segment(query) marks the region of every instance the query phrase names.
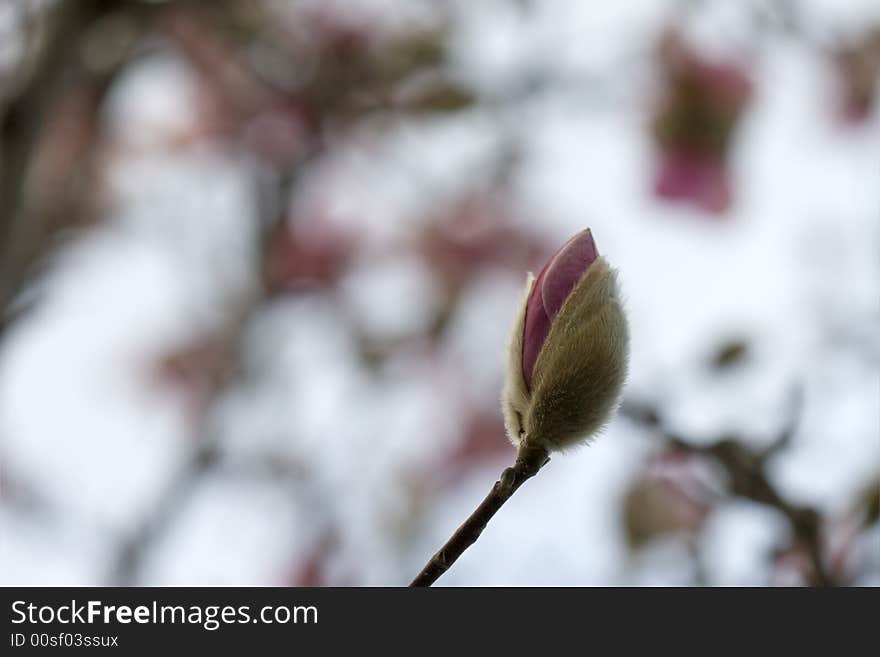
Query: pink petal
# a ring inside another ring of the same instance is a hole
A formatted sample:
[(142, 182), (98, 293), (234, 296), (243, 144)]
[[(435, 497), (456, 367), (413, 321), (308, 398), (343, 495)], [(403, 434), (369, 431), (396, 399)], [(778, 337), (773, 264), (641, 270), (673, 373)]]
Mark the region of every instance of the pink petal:
[(523, 352), (523, 375), (527, 388), (531, 388), (531, 376), (541, 348), (549, 332), (550, 326), (550, 320), (545, 311), (542, 298), (541, 289), (546, 266), (544, 271), (542, 271), (533, 288), (532, 294), (527, 305), (524, 331)]
[(534, 284), (526, 309), (523, 345), (523, 373), (526, 386), (530, 388), (533, 370), (539, 354), (548, 335), (553, 320), (570, 294), (589, 266), (598, 256), (596, 247), (591, 233), (588, 229), (571, 238), (545, 265)]
[(597, 249), (590, 230), (587, 229), (571, 238), (560, 250), (548, 265), (542, 287), (543, 302), (546, 313), (551, 319), (555, 317), (573, 289), (591, 263), (598, 257)]

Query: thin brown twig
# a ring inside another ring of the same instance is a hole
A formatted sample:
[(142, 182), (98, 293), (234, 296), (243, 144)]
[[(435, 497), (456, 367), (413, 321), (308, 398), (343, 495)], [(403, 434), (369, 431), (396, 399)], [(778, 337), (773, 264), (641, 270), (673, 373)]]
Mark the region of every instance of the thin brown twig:
[(453, 563), (478, 539), (492, 517), (524, 482), (535, 475), (550, 459), (547, 451), (543, 448), (521, 448), (514, 465), (505, 469), (489, 493), (476, 509), (431, 559), (411, 583), (410, 587), (429, 587), (450, 568)]

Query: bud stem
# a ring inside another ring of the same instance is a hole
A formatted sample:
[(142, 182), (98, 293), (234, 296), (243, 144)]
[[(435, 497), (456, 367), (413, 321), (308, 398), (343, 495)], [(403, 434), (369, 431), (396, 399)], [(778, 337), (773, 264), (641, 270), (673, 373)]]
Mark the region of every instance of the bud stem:
[(488, 494), (476, 509), (432, 558), (411, 583), (410, 587), (429, 587), (476, 541), (489, 521), (502, 506), (524, 482), (535, 475), (550, 459), (547, 450), (542, 447), (520, 447), (514, 466), (505, 469)]

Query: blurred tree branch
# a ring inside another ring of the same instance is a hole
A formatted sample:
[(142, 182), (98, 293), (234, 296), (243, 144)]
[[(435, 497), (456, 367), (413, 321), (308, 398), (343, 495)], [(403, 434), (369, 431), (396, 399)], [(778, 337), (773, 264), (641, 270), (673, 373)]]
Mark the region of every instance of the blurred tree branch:
[(660, 409), (650, 404), (630, 401), (623, 404), (620, 410), (620, 414), (661, 438), (671, 446), (682, 451), (707, 457), (718, 463), (728, 475), (728, 490), (733, 495), (769, 506), (780, 512), (787, 520), (797, 541), (807, 553), (811, 564), (810, 583), (816, 586), (838, 586), (827, 566), (824, 552), (820, 512), (812, 508), (791, 504), (778, 491), (767, 475), (766, 466), (769, 459), (790, 445), (792, 438), (796, 431), (801, 405), (801, 393), (797, 392), (786, 424), (770, 444), (762, 449), (751, 448), (735, 437), (723, 436), (711, 441), (697, 440), (683, 436), (665, 427)]
[[(88, 62), (85, 52), (95, 26), (109, 16), (126, 13), (132, 26), (142, 29), (150, 9), (147, 5), (107, 0), (63, 0), (51, 6), (33, 25), (42, 34), (27, 36), (43, 45), (32, 52), (33, 62), (21, 66), (30, 72), (21, 87), (0, 111), (0, 335), (13, 318), (12, 304), (30, 278), (34, 264), (50, 250), (56, 237), (66, 230), (83, 222), (94, 196), (92, 162), (96, 147), (102, 101), (114, 78), (127, 61), (128, 49), (100, 65)], [(48, 181), (45, 171), (37, 171), (46, 149), (56, 149), (50, 154), (55, 160)], [(60, 123), (68, 135), (58, 135), (51, 132), (52, 122)], [(50, 186), (53, 182), (61, 187), (60, 193)], [(65, 123), (79, 120), (79, 125)]]

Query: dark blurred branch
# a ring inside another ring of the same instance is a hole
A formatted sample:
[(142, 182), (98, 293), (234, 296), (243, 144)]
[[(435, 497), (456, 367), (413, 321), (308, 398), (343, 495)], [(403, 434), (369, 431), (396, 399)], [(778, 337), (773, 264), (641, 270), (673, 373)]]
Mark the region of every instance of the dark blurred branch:
[(199, 418), (193, 448), (173, 479), (158, 493), (152, 506), (139, 521), (137, 527), (122, 540), (109, 575), (111, 585), (124, 586), (136, 583), (145, 558), (170, 527), (179, 512), (194, 493), (205, 474), (212, 471), (219, 463), (217, 432), (210, 426), (214, 417), (213, 410), (218, 402), (225, 398), (225, 394), (241, 381), (244, 339), (247, 327), (263, 300), (263, 295), (258, 289), (245, 299), (238, 310), (230, 313), (229, 325), (224, 329), (227, 333), (226, 347), (229, 351), (225, 373), (212, 392), (211, 403), (202, 412)]
[(29, 80), (11, 103), (4, 109), (0, 124), (0, 164), (2, 168), (0, 179), (0, 244), (9, 245), (19, 207), (23, 196), (26, 177), (42, 126), (53, 104), (62, 92), (62, 87), (69, 76), (71, 63), (78, 59), (70, 56), (86, 28), (103, 10), (102, 4), (90, 1), (77, 2), (68, 0), (59, 4), (46, 15), (44, 46), (38, 54)]
[(427, 587), (432, 585), (479, 537), (493, 516), (524, 482), (535, 475), (550, 460), (547, 451), (542, 448), (535, 449), (521, 449), (513, 466), (505, 469), (489, 493), (476, 509), (431, 559), (411, 583), (410, 587)]
[[(59, 233), (79, 223), (95, 191), (89, 174), (98, 139), (100, 108), (104, 95), (128, 59), (124, 55), (97, 69), (83, 59), (83, 49), (101, 21), (110, 16), (136, 28), (138, 35), (150, 29), (157, 10), (152, 4), (106, 0), (62, 0), (44, 15), (42, 47), (35, 51), (28, 77), (11, 101), (0, 112), (0, 275), (0, 334), (13, 318), (9, 307), (31, 276), (33, 264), (45, 255)], [(170, 525), (205, 473), (217, 467), (218, 455), (213, 433), (203, 426), (191, 454), (165, 489), (159, 492), (153, 509), (121, 545), (111, 569), (111, 582), (118, 584), (135, 583), (144, 557)], [(89, 125), (76, 127), (86, 135), (73, 152), (63, 152), (64, 164), (74, 169), (67, 175), (86, 178), (79, 186), (65, 182), (62, 193), (29, 194), (36, 184), (30, 179), (46, 145), (48, 128), (61, 115), (67, 115), (65, 103), (74, 95), (86, 98), (89, 104), (81, 109), (79, 120)], [(282, 216), (294, 176), (285, 171), (266, 189), (259, 230), (258, 251), (263, 251), (267, 237)], [(259, 280), (251, 294), (232, 311), (227, 329), (232, 360), (240, 363), (243, 336), (250, 321), (267, 298)], [(238, 379), (231, 375), (214, 394), (216, 399)], [(212, 414), (206, 411), (201, 424), (207, 425)], [(134, 51), (133, 42), (124, 54)], [(272, 475), (272, 468), (259, 467)]]
[(234, 460), (225, 457), (212, 438), (207, 438), (194, 448), (175, 476), (161, 492), (149, 514), (135, 531), (126, 536), (119, 549), (110, 576), (110, 584), (116, 586), (128, 586), (137, 585), (139, 572), (145, 559), (156, 544), (169, 530), (206, 475), (215, 474), (227, 477), (264, 482), (268, 480), (292, 482), (299, 482), (306, 477), (307, 471), (304, 464), (285, 455), (270, 452), (249, 457), (236, 456)]
[(203, 476), (217, 461), (217, 453), (212, 444), (203, 444), (195, 448), (187, 461), (180, 469), (178, 473), (162, 491), (147, 519), (123, 541), (114, 564), (111, 579), (112, 586), (130, 586), (136, 584), (136, 577), (146, 554), (158, 538), (163, 536), (183, 506), (182, 502), (188, 498)]
[[(88, 189), (94, 181), (89, 178), (99, 127), (100, 105), (115, 76), (125, 63), (123, 55), (102, 67), (89, 66), (83, 52), (94, 27), (110, 14), (128, 12), (131, 25), (142, 27), (148, 10), (141, 4), (113, 2), (109, 0), (62, 0), (48, 10), (43, 19), (42, 47), (35, 50), (26, 81), (7, 105), (0, 109), (0, 334), (12, 320), (10, 306), (31, 276), (33, 264), (46, 254), (57, 235), (81, 222), (93, 190)], [(82, 107), (78, 119), (83, 125), (75, 127), (84, 135), (77, 144), (60, 146), (70, 148), (70, 152), (55, 153), (70, 170), (56, 174), (57, 179), (65, 182), (64, 193), (55, 194), (51, 189), (44, 189), (38, 194), (34, 191), (46, 181), (30, 180), (45, 146), (58, 147), (55, 143), (47, 143), (49, 123), (71, 119), (65, 105), (76, 95), (89, 106)]]
[(751, 449), (738, 440), (725, 436), (713, 441), (695, 440), (689, 439), (664, 427), (661, 412), (654, 405), (628, 402), (621, 407), (620, 414), (663, 438), (668, 444), (683, 451), (708, 457), (721, 465), (728, 476), (729, 491), (732, 495), (757, 502), (775, 508), (787, 519), (795, 537), (807, 553), (812, 567), (811, 584), (817, 586), (832, 586), (837, 585), (826, 566), (822, 545), (821, 526), (821, 516), (815, 509), (791, 504), (781, 495), (766, 474), (766, 464), (771, 457), (789, 445), (796, 430), (801, 405), (799, 391), (794, 398), (789, 418), (784, 427), (770, 445), (762, 450)]

